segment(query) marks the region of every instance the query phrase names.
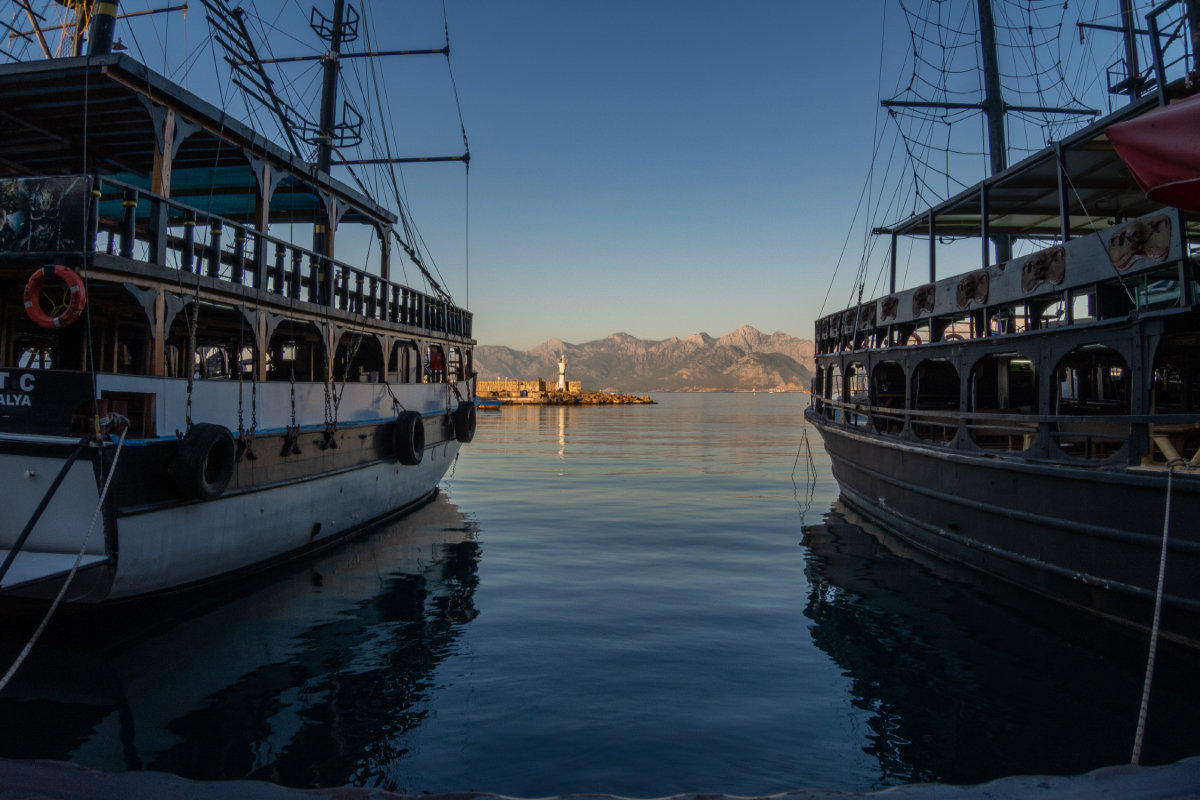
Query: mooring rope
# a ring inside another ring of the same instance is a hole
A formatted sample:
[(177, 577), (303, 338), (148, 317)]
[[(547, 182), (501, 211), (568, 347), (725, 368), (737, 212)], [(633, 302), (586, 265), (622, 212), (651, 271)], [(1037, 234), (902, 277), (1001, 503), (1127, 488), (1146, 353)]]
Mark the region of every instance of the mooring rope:
[(1156, 595), (1145, 678), (1134, 744), (1130, 763), (1135, 766), (1139, 764), (1146, 721), (1158, 641), (1167, 557), (1173, 473), (1176, 467), (1187, 463), (1183, 458), (1175, 458), (1168, 463), (1168, 472), (1166, 498)]
[(81, 563), (102, 508), (113, 477), (115, 473), (128, 428), (127, 424), (120, 436), (109, 472), (104, 484), (82, 545), (73, 565), (57, 595), (37, 628), (5, 675), (0, 680), (0, 692), (2, 692), (33, 649), (65, 595), (76, 574)]
[[(815, 495), (817, 473), (809, 441), (807, 424), (802, 424), (802, 439), (797, 451), (792, 471), (793, 495), (801, 515), (801, 524), (803, 528), (807, 513), (811, 508)], [(800, 489), (796, 478), (796, 474), (800, 461), (802, 453), (806, 455), (806, 496), (804, 501), (800, 500), (799, 493)]]

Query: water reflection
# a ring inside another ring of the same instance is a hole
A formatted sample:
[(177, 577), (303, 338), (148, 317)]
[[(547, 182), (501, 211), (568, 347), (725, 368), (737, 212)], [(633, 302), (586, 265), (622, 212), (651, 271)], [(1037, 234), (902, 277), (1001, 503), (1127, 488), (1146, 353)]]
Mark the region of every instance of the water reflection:
[[(996, 601), (998, 588), (959, 583), (890, 552), (868, 531), (879, 530), (837, 501), (819, 524), (804, 528), (809, 596), (804, 614), (813, 621), (812, 640), (838, 664), (852, 681), (852, 704), (870, 713), (866, 751), (879, 761), (883, 784), (923, 781), (971, 783), (1012, 774), (1072, 774), (1107, 765), (1127, 763), (1134, 734), (1145, 653), (1110, 629), (1093, 639), (1085, 621), (1046, 602), (1019, 599), (1016, 605)], [(1173, 677), (1168, 666), (1156, 679), (1151, 726), (1155, 749), (1152, 763), (1165, 763), (1186, 756), (1197, 744), (1185, 711), (1194, 707), (1196, 690)], [(1074, 626), (1075, 636), (1063, 636), (1066, 626)]]
[[(434, 669), (452, 650), (461, 628), (475, 617), (474, 596), (480, 552), (473, 523), (441, 495), (407, 517), (373, 531), (320, 557), (214, 593), (96, 613), (78, 613), (58, 618), (0, 700), (0, 755), (12, 758), (59, 758), (106, 770), (154, 769), (201, 779), (255, 777), (295, 786), (375, 785), (381, 767), (403, 757), (403, 736), (425, 718)], [(34, 622), (23, 620), (0, 633), (0, 655), (6, 665), (23, 644)]]

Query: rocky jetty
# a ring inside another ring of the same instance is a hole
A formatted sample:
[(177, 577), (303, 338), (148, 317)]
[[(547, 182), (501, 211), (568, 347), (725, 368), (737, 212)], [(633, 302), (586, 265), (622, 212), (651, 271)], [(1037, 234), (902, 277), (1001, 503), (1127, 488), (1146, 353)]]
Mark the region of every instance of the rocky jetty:
[(648, 396), (640, 396), (616, 392), (585, 391), (576, 393), (566, 392), (552, 392), (547, 394), (542, 404), (549, 405), (600, 405), (623, 404), (651, 404), (655, 402)]

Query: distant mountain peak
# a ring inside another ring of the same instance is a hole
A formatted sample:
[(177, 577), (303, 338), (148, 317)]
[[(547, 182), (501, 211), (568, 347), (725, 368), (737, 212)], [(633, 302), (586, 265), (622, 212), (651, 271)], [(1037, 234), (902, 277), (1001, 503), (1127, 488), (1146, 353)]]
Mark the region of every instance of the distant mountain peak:
[(481, 345), (474, 350), (475, 367), (482, 378), (554, 379), (557, 375), (559, 353), (568, 354), (567, 379), (582, 381), (585, 388), (616, 387), (625, 392), (669, 391), (717, 391), (767, 389), (807, 390), (813, 371), (813, 341), (798, 339), (780, 331), (767, 335), (746, 324), (716, 339), (704, 332), (661, 340), (641, 340), (624, 331), (575, 346), (555, 337), (525, 352), (505, 347)]

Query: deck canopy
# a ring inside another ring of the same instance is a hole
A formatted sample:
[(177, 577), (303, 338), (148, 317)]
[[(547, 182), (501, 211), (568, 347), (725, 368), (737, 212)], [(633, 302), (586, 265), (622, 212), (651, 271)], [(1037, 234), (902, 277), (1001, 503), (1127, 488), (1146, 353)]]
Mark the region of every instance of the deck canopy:
[[(1146, 96), (924, 212), (887, 228), (877, 229), (875, 233), (927, 237), (930, 233), (930, 213), (934, 220), (934, 235), (969, 237), (1009, 235), (1027, 239), (1059, 240), (1107, 228), (1117, 221), (1140, 216), (1160, 208), (1162, 203), (1148, 199), (1106, 136), (1109, 125), (1142, 114), (1157, 104), (1157, 96)], [(1060, 212), (1060, 196), (1067, 211), (1066, 222)], [(986, 225), (983, 211), (986, 202)]]
[(1171, 104), (1138, 118), (1111, 126), (1109, 135), (1121, 156), (1129, 166), (1133, 175), (1148, 196), (1159, 202), (1193, 211), (1200, 211), (1200, 144), (1197, 140), (1197, 131), (1200, 127), (1200, 94)]
[(152, 191), (163, 122), (169, 112), (176, 114), (175, 153), (169, 168), (169, 197), (198, 209), (244, 224), (253, 224), (258, 187), (255, 167), (269, 163), (278, 182), (270, 204), (270, 222), (320, 224), (327, 218), (321, 199), (311, 187), (315, 184), (343, 210), (342, 222), (390, 225), (397, 221), (394, 213), (337, 180), (316, 173), (316, 169), (237, 120), (127, 56), (119, 54), (0, 64), (0, 135), (5, 143), (0, 152), (0, 172), (15, 176), (97, 173)]

